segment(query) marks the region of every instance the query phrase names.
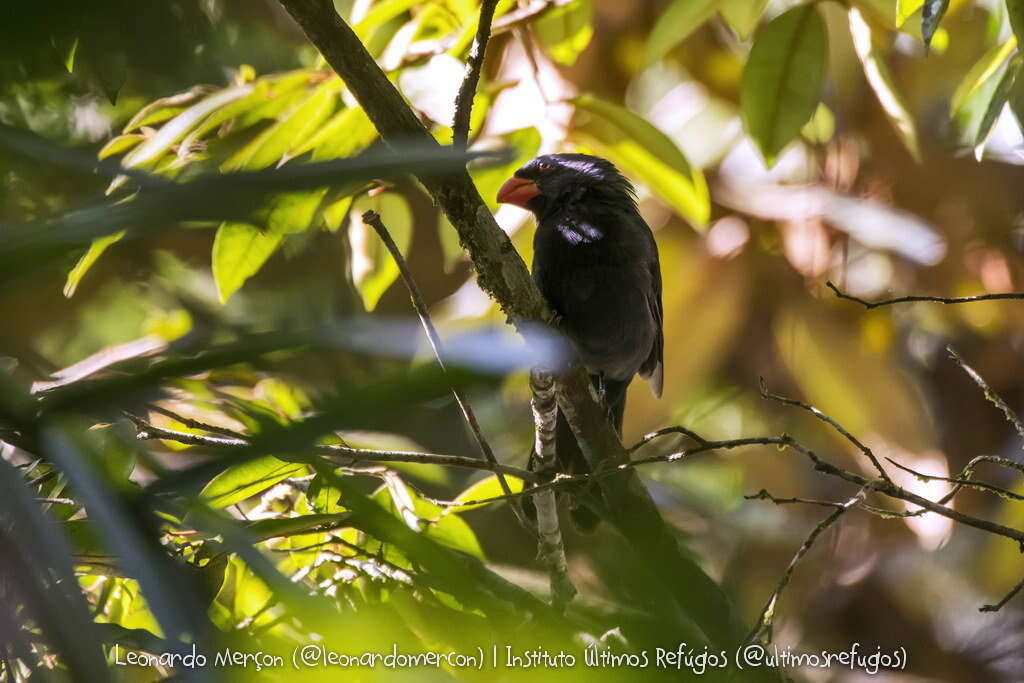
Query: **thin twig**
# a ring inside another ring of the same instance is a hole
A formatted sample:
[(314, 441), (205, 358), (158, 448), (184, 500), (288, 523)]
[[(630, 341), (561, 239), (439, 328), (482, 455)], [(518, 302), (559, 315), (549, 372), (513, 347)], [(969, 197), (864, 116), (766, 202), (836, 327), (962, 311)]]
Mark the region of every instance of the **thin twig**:
[(995, 485), (984, 482), (975, 481), (962, 477), (949, 477), (937, 475), (931, 475), (920, 472), (898, 462), (891, 458), (885, 457), (891, 464), (923, 481), (942, 481), (956, 484), (961, 487), (968, 487), (993, 493), (1000, 496), (1020, 501), (1024, 501), (1024, 496)]
[(170, 418), (180, 423), (189, 428), (236, 438), (244, 438), (244, 434), (229, 428), (219, 426), (203, 422), (184, 416), (158, 404), (149, 404), (150, 410)]
[(777, 505), (798, 504), (804, 504), (837, 508), (842, 508), (843, 504), (832, 501), (828, 501), (795, 497), (783, 498), (775, 496), (763, 488), (754, 494), (743, 495), (746, 500), (767, 500)]
[(858, 493), (842, 504), (836, 504), (836, 508), (813, 528), (790, 562), (780, 579), (775, 589), (767, 601), (761, 612), (754, 628), (748, 636), (747, 641), (752, 642), (763, 634), (767, 636), (765, 640), (770, 642), (776, 605), (781, 594), (788, 584), (793, 573), (821, 533), (831, 526), (847, 511), (857, 503), (863, 499), (865, 490), (863, 487)]
[(880, 462), (870, 449), (832, 418), (817, 408), (804, 402), (775, 394), (768, 391), (766, 382), (763, 377), (759, 377), (759, 386), (762, 397), (788, 405), (795, 406), (810, 412), (815, 417), (831, 426), (865, 455), (876, 469), (883, 480), (889, 481), (889, 477)]
[(961, 304), (982, 301), (1005, 300), (1019, 300), (1024, 299), (1024, 293), (998, 293), (961, 297), (945, 297), (914, 295), (875, 301), (869, 301), (842, 291), (832, 281), (826, 281), (826, 286), (832, 290), (838, 298), (856, 302), (869, 309), (909, 302), (928, 302), (946, 304)]
[(485, 57), (486, 49), (490, 35), (492, 22), (497, 0), (482, 0), (475, 38), (467, 62), (465, 75), (456, 98), (453, 122), (453, 145), (458, 148), (465, 148), (468, 144), (472, 108)]
[[(539, 489), (586, 483), (646, 464), (677, 462), (703, 452), (734, 449), (757, 445), (769, 445), (789, 448), (809, 459), (815, 470), (862, 487), (870, 484), (875, 492), (919, 506), (925, 510), (908, 513), (880, 511), (886, 517), (917, 516), (926, 512), (933, 512), (961, 524), (1014, 540), (1024, 549), (1024, 532), (996, 523), (969, 515), (945, 506), (952, 494), (947, 494), (937, 502), (911, 492), (891, 482), (870, 479), (832, 464), (787, 434), (776, 437), (749, 437), (731, 440), (711, 441), (693, 448), (612, 465), (591, 473), (570, 475), (559, 474), (550, 482), (542, 482), (536, 473), (506, 465), (488, 463), (476, 458), (413, 452), (355, 449), (341, 446), (319, 445), (314, 447), (316, 451), (351, 462), (411, 462), (489, 471), (518, 477), (537, 486), (518, 494), (509, 494), (472, 502), (477, 503), (511, 499), (534, 493)], [(139, 430), (138, 439), (163, 439), (220, 449), (249, 448), (252, 444), (243, 440), (204, 436), (172, 431), (150, 425), (140, 418), (132, 416)], [(991, 456), (980, 456), (971, 463), (986, 461), (1013, 468), (1020, 464)]]
[[(373, 211), (366, 211), (362, 217), (363, 221), (373, 227), (396, 263), (407, 289), (414, 308), (425, 332), (436, 359), (446, 377), (448, 372), (444, 357), (442, 342), (431, 319), (425, 302), (400, 250), (384, 224), (379, 214)], [(492, 465), (499, 465), (498, 461), (489, 443), (486, 438), (471, 406), (460, 390), (453, 383), (450, 390), (459, 406), (485, 460)], [(532, 527), (516, 499), (510, 499), (510, 507), (520, 524), (528, 531), (532, 532)], [(500, 485), (504, 494), (511, 495), (512, 491), (502, 472), (495, 470)]]
[(649, 433), (645, 435), (637, 442), (627, 449), (627, 453), (631, 454), (639, 449), (651, 441), (661, 437), (673, 434), (680, 434), (689, 438), (699, 445), (703, 445), (707, 443), (705, 439), (693, 431), (682, 426), (669, 426)]
[(994, 612), (999, 610), (1017, 594), (1024, 588), (1024, 579), (1022, 579), (1000, 600), (994, 604), (986, 604), (980, 607), (978, 611), (985, 612)]
[[(476, 458), (461, 456), (405, 451), (397, 451), (373, 449), (358, 449), (344, 446), (320, 444), (312, 447), (317, 453), (347, 462), (405, 462), (457, 467), (469, 469), (489, 471), (493, 473), (519, 477), (527, 481), (537, 481), (539, 476), (527, 470), (497, 463), (489, 463)], [(137, 433), (136, 438), (140, 440), (161, 439), (189, 445), (196, 445), (219, 450), (228, 450), (252, 447), (252, 443), (244, 439), (198, 435), (163, 428), (150, 424), (138, 416), (125, 414), (136, 425)]]
[(969, 365), (958, 355), (951, 345), (947, 345), (946, 349), (950, 356), (968, 375), (982, 390), (986, 399), (1002, 411), (1007, 419), (1021, 437), (1024, 438), (1024, 425), (1016, 414), (997, 393), (992, 390), (984, 379)]

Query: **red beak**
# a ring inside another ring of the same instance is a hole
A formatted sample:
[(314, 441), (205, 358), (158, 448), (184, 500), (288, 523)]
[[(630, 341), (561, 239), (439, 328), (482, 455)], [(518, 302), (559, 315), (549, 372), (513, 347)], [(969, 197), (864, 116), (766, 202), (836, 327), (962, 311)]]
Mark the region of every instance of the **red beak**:
[(527, 179), (514, 176), (503, 184), (498, 193), (496, 199), (498, 203), (512, 204), (524, 208), (528, 208), (527, 203), (533, 198), (540, 194), (539, 188), (534, 181)]

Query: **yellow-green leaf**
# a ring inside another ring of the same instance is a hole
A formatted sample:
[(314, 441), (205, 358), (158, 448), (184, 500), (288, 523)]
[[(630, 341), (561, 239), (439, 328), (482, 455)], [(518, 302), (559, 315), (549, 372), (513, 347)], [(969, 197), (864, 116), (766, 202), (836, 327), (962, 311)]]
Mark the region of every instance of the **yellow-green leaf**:
[(912, 157), (919, 162), (921, 158), (916, 129), (913, 119), (897, 90), (887, 66), (882, 57), (874, 46), (870, 27), (858, 9), (852, 7), (849, 12), (850, 29), (855, 51), (860, 59), (867, 80), (889, 120)]
[[(659, 17), (647, 41), (645, 63), (649, 65), (662, 57), (707, 21), (719, 8), (720, 0), (674, 0)], [(739, 0), (750, 4), (756, 0)]]
[(68, 274), (63, 290), (64, 296), (70, 298), (75, 292), (81, 280), (85, 274), (106, 249), (121, 239), (126, 233), (122, 232), (94, 239), (87, 250), (80, 258)]
[(736, 32), (741, 39), (746, 40), (752, 36), (758, 25), (769, 0), (721, 0), (719, 10), (722, 17)]
[(705, 227), (710, 214), (710, 201), (706, 181), (701, 171), (693, 167), (671, 139), (643, 118), (624, 108), (589, 95), (582, 95), (570, 101), (577, 108), (571, 135), (576, 141), (594, 149), (599, 154), (609, 159), (621, 169), (644, 183), (660, 198), (698, 229)]
[[(472, 484), (458, 495), (454, 502), (467, 503), (448, 510), (459, 512), (479, 508), (490, 504), (490, 502), (480, 503), (471, 503), (471, 501), (479, 501), (504, 495), (504, 492), (496, 475), (491, 475)], [(520, 493), (523, 489), (523, 481), (517, 477), (505, 476), (506, 480), (512, 493)]]
[(223, 170), (250, 170), (264, 168), (288, 159), (290, 150), (296, 149), (326, 121), (336, 107), (338, 100), (338, 91), (341, 86), (339, 79), (332, 79), (320, 85), (300, 104), (236, 153), (222, 165)]
[(746, 130), (758, 146), (767, 165), (773, 165), (779, 153), (795, 138), (814, 113), (820, 101), (825, 75), (828, 45), (825, 22), (814, 5), (803, 5), (794, 8), (777, 17), (758, 31), (744, 70), (740, 96), (742, 114)]
[(534, 23), (534, 30), (550, 56), (558, 63), (572, 65), (589, 44), (593, 34), (592, 18), (593, 10), (591, 0), (574, 0), (568, 4), (554, 7), (541, 15)]
[(1006, 41), (989, 49), (974, 65), (958, 86), (951, 101), (951, 114), (955, 115), (979, 88), (996, 77), (1003, 65), (1017, 47), (1017, 37), (1011, 37)]
[(982, 159), (986, 142), (993, 127), (1003, 110), (1006, 104), (1018, 78), (1022, 64), (1021, 56), (1015, 56), (1011, 61), (999, 81), (989, 100), (979, 124), (978, 130), (975, 134), (975, 155), (978, 162)]
[(212, 479), (203, 489), (200, 495), (211, 507), (220, 508), (226, 507), (266, 490), (281, 481), (292, 476), (301, 476), (307, 472), (306, 464), (282, 461), (272, 456), (262, 456), (225, 469)]
[(259, 270), (279, 246), (283, 238), (283, 233), (266, 231), (247, 223), (239, 222), (224, 222), (219, 226), (214, 242), (212, 256), (212, 269), (221, 302), (226, 302), (230, 296), (240, 288), (245, 281)]

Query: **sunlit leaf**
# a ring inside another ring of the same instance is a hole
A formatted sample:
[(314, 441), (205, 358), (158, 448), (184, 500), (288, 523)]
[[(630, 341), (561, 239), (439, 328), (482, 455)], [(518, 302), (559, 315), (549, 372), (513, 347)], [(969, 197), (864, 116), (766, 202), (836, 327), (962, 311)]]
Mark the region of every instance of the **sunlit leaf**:
[(925, 0), (921, 5), (921, 30), (923, 42), (926, 46), (930, 46), (945, 13), (949, 5), (949, 0)]
[(295, 149), (294, 154), (298, 156), (311, 151), (313, 161), (319, 161), (350, 156), (368, 146), (377, 136), (376, 130), (361, 107), (352, 107), (338, 112), (313, 135)]
[(353, 28), (357, 35), (364, 40), (377, 28), (402, 14), (421, 2), (423, 0), (383, 0), (374, 4), (372, 8)]
[(153, 164), (176, 143), (178, 142), (207, 116), (225, 105), (251, 93), (253, 86), (246, 85), (226, 89), (210, 95), (187, 109), (163, 125), (156, 134), (124, 157), (122, 164), (130, 168), (142, 168)]
[(592, 17), (593, 13), (592, 0), (573, 0), (570, 3), (556, 7), (542, 14), (533, 24), (534, 31), (552, 59), (561, 64), (572, 65), (589, 44), (593, 34)]
[(247, 223), (230, 221), (222, 223), (217, 232), (213, 245), (212, 264), (214, 277), (221, 302), (226, 302), (231, 295), (238, 290), (247, 279), (257, 273), (279, 246), (283, 238), (283, 233), (264, 230)]
[(367, 311), (372, 311), (383, 294), (399, 275), (398, 267), (372, 227), (362, 223), (362, 213), (370, 208), (381, 215), (383, 221), (402, 254), (406, 255), (412, 240), (413, 216), (405, 199), (398, 194), (387, 192), (372, 198), (368, 197), (357, 199), (350, 219), (349, 237), (352, 247), (351, 265), (353, 278)]
[(331, 115), (338, 101), (338, 91), (341, 83), (335, 78), (319, 86), (296, 108), (258, 136), (221, 165), (223, 170), (256, 170), (283, 161), (290, 150), (299, 147)]
[(264, 491), (288, 477), (299, 476), (307, 471), (307, 465), (300, 463), (286, 462), (269, 455), (249, 460), (226, 469), (212, 479), (203, 489), (200, 495), (211, 507), (218, 508), (226, 507)]
[(746, 40), (752, 36), (758, 25), (769, 0), (720, 0), (719, 11), (722, 17), (736, 32), (741, 39)]
[[(459, 503), (486, 499), (504, 495), (504, 492), (496, 475), (491, 475), (472, 484), (460, 493), (455, 501)], [(506, 480), (512, 493), (520, 493), (523, 489), (523, 481), (517, 477), (505, 476)], [(458, 512), (475, 509), (482, 507), (491, 503), (478, 503), (474, 504), (467, 504), (449, 508), (450, 511)]]
[(710, 199), (705, 179), (700, 170), (693, 167), (672, 140), (640, 116), (624, 108), (589, 95), (584, 95), (571, 100), (577, 112), (571, 134), (573, 138), (610, 160), (627, 173), (636, 177), (646, 184), (650, 189), (696, 228), (703, 229), (710, 213)]
[(915, 13), (923, 7), (925, 0), (897, 0), (896, 7), (896, 25), (901, 26)]
[(980, 161), (983, 156), (986, 142), (993, 127), (1002, 112), (1017, 81), (1023, 60), (1020, 56), (1015, 56), (1009, 63), (992, 94), (975, 135), (975, 157)]
[[(709, 19), (719, 7), (721, 0), (674, 0), (659, 17), (647, 40), (645, 63), (649, 65), (658, 60), (686, 38)], [(750, 4), (755, 0), (747, 0)]]
[(82, 278), (106, 249), (124, 237), (124, 231), (94, 240), (86, 251), (80, 258), (68, 274), (63, 290), (64, 297), (69, 297), (73, 296)]
[(102, 159), (125, 152), (146, 139), (146, 136), (139, 134), (126, 134), (114, 137), (103, 146), (97, 154), (98, 158)]
[(920, 161), (920, 152), (915, 124), (911, 115), (896, 88), (893, 80), (886, 64), (873, 44), (871, 28), (858, 9), (852, 7), (849, 12), (850, 29), (855, 50), (862, 64), (866, 77), (886, 115), (896, 130), (905, 146), (916, 161)]
[(820, 103), (811, 119), (801, 130), (801, 135), (809, 142), (813, 144), (824, 144), (831, 140), (835, 131), (835, 118), (831, 110), (824, 103)]
[(1006, 41), (989, 49), (974, 65), (960, 83), (954, 93), (951, 103), (951, 112), (954, 116), (979, 88), (994, 79), (1003, 65), (1016, 48), (1017, 42), (1016, 37), (1012, 37)]
[(820, 101), (826, 68), (827, 50), (826, 24), (814, 5), (802, 5), (794, 8), (779, 16), (758, 31), (744, 70), (740, 99), (743, 118), (747, 131), (757, 144), (768, 166), (773, 165), (778, 155), (798, 134), (814, 113)]

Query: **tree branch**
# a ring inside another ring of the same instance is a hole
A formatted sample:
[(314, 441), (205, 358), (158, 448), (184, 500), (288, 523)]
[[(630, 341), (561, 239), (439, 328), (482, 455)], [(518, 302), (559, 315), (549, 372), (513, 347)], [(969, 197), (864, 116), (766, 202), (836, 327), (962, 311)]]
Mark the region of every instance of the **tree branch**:
[(826, 281), (826, 286), (834, 292), (838, 298), (856, 302), (869, 309), (910, 302), (926, 302), (939, 303), (948, 305), (970, 303), (981, 301), (1006, 300), (1024, 300), (1024, 293), (996, 293), (963, 297), (945, 297), (914, 295), (875, 301), (870, 301), (844, 292), (830, 281)]
[(809, 412), (820, 420), (828, 424), (861, 451), (870, 461), (879, 473), (882, 479), (888, 481), (889, 477), (880, 462), (871, 450), (832, 418), (815, 407), (801, 401), (781, 396), (768, 391), (766, 382), (763, 377), (759, 377), (759, 384), (762, 397), (782, 403), (786, 405), (796, 406)]
[(453, 145), (459, 148), (467, 148), (470, 129), (470, 122), (473, 102), (483, 65), (497, 0), (482, 0), (476, 34), (466, 67), (466, 72), (455, 102), (453, 125)]
[(1024, 586), (1024, 579), (1022, 579), (1001, 599), (996, 604), (987, 604), (980, 607), (978, 611), (985, 612), (994, 612), (999, 610), (1021, 591)]
[[(549, 570), (553, 607), (561, 613), (576, 594), (576, 589), (569, 578), (559, 522), (556, 500), (552, 488), (533, 489), (532, 493), (537, 515), (537, 523), (539, 534), (538, 554)], [(557, 412), (554, 378), (548, 373), (535, 368), (530, 374), (530, 384), (533, 397), (531, 404), (535, 425), (535, 452), (540, 473), (549, 475), (556, 470), (556, 432)]]
[[(617, 471), (614, 476), (600, 478), (602, 491), (612, 508), (612, 522), (633, 546), (656, 581), (672, 595), (679, 610), (711, 630), (710, 639), (723, 645), (740, 643), (745, 633), (723, 591), (689, 558), (683, 555), (671, 530), (665, 524), (653, 500), (634, 473)], [(476, 269), (479, 285), (495, 300), (514, 326), (551, 319), (550, 310), (507, 235), (498, 226), (467, 173), (463, 171), (439, 178), (421, 177), (424, 186), (454, 226)], [(331, 66), (339, 74), (387, 143), (413, 142), (427, 147), (437, 144), (347, 24), (338, 15), (331, 0), (279, 0)], [(556, 380), (558, 406), (563, 412), (590, 462), (625, 462), (628, 457), (581, 367)]]
[(863, 499), (864, 489), (859, 492), (842, 504), (836, 504), (836, 508), (813, 528), (790, 562), (780, 579), (775, 589), (762, 609), (756, 625), (746, 640), (752, 642), (756, 639), (770, 641), (772, 632), (776, 606), (779, 598), (788, 584), (793, 573), (821, 533), (831, 526), (846, 512), (858, 502)]
[[(361, 462), (404, 462), (439, 465), (494, 472), (521, 478), (525, 481), (538, 481), (537, 474), (523, 469), (497, 463), (491, 463), (475, 458), (461, 456), (414, 452), (370, 449), (358, 449), (335, 445), (318, 445), (313, 448), (319, 454), (352, 463)], [(200, 435), (171, 430), (152, 425), (140, 417), (125, 412), (125, 414), (137, 427), (136, 438), (140, 440), (161, 439), (189, 445), (195, 445), (218, 450), (229, 450), (250, 448), (253, 444), (246, 439)]]
[[(408, 291), (410, 298), (439, 365), (447, 378), (448, 372), (444, 358), (442, 342), (432, 321), (429, 312), (413, 276), (400, 250), (384, 224), (379, 214), (373, 211), (366, 211), (362, 217), (363, 221), (373, 227), (396, 263)], [(497, 465), (498, 461), (484, 434), (469, 402), (455, 385), (451, 383), (451, 391), (459, 406), (485, 460), (492, 465)], [(524, 529), (533, 532), (532, 526), (524, 515), (518, 500), (513, 498), (509, 502), (515, 516)], [(504, 494), (511, 497), (512, 492), (503, 473), (496, 472), (497, 478)]]
[(958, 355), (951, 345), (947, 345), (946, 349), (950, 356), (968, 375), (981, 389), (986, 399), (1002, 411), (1006, 418), (1022, 438), (1024, 438), (1024, 425), (1016, 414), (997, 393), (993, 391), (982, 377)]

